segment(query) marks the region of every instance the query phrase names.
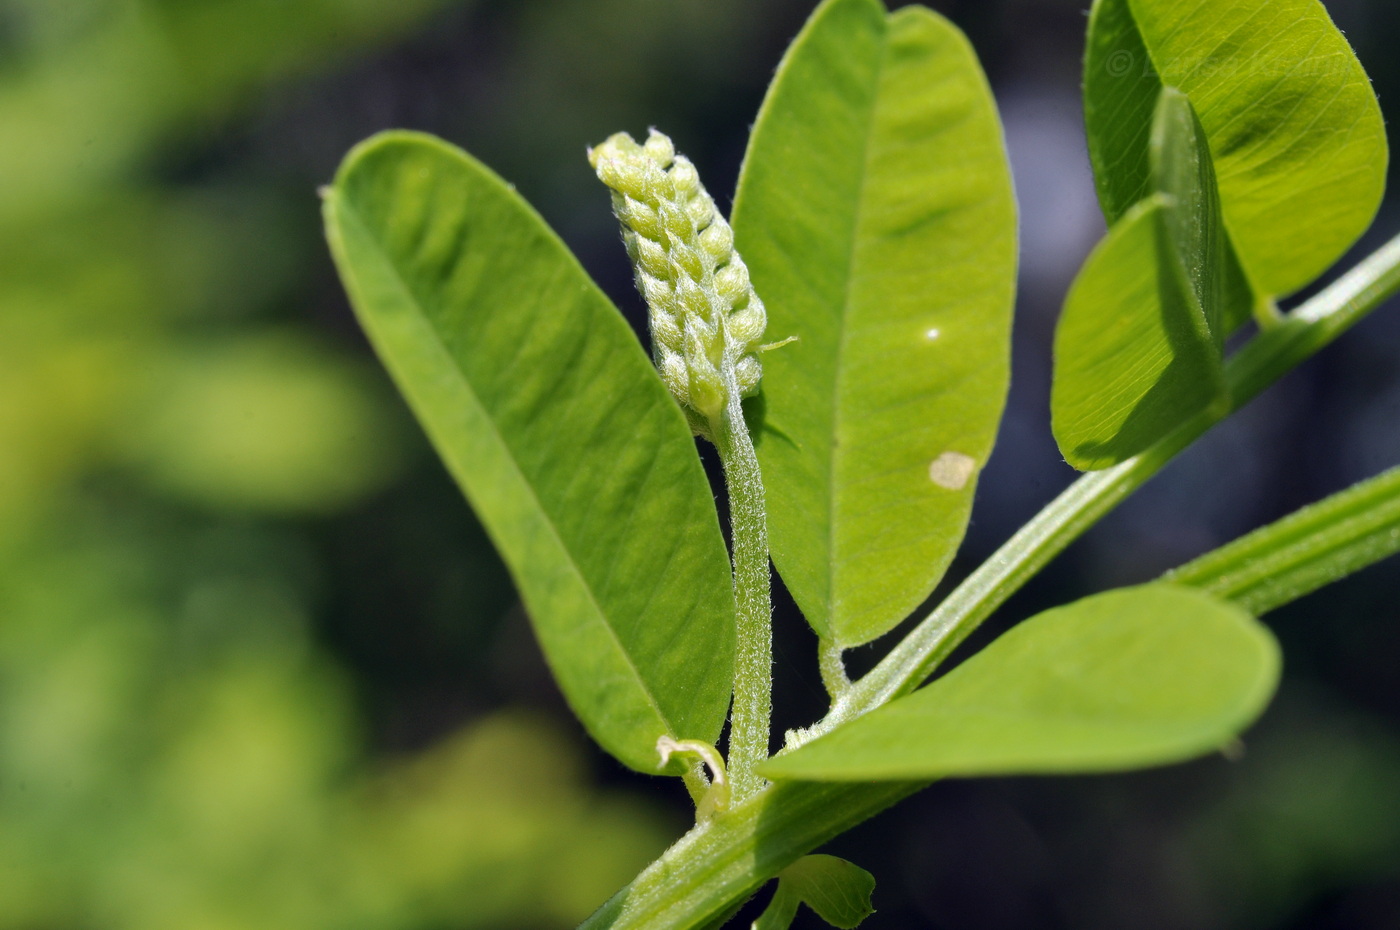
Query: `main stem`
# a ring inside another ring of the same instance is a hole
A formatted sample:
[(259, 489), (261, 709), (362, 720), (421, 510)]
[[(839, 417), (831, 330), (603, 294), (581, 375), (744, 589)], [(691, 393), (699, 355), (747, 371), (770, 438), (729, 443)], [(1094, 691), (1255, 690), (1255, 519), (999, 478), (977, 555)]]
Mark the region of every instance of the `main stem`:
[(737, 612), (737, 642), (728, 767), (735, 802), (741, 802), (755, 794), (765, 783), (756, 770), (768, 757), (771, 707), (771, 677), (772, 655), (770, 579), (764, 492), (757, 455), (744, 419), (738, 385), (728, 376), (728, 399), (714, 433), (728, 491), (733, 553), (733, 570)]

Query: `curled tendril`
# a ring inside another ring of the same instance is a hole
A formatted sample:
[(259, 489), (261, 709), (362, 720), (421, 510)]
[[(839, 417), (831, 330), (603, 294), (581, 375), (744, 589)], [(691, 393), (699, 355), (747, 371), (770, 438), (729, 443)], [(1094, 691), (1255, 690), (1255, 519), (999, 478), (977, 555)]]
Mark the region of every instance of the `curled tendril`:
[(728, 808), (731, 800), (731, 790), (723, 758), (714, 746), (695, 740), (676, 740), (666, 734), (658, 739), (656, 746), (662, 770), (668, 765), (673, 755), (689, 757), (709, 771), (709, 777), (697, 800), (697, 821), (702, 823), (711, 819), (718, 813)]

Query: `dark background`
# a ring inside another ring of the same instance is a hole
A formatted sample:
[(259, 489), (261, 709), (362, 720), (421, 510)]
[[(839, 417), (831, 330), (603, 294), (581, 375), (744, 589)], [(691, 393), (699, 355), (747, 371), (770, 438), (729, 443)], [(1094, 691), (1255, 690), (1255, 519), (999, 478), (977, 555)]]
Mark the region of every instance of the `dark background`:
[[(604, 191), (587, 168), (583, 148), (620, 129), (670, 133), (727, 209), (753, 115), (784, 47), (810, 11), (810, 0), (71, 0), (0, 1), (0, 617), (0, 928), (549, 927), (575, 923), (685, 827), (688, 803), (677, 783), (632, 775), (587, 744), (548, 677), (503, 568), (359, 335), (321, 241), (316, 191), (355, 141), (389, 126), (430, 130), (467, 149), (519, 187), (636, 324), (643, 317)], [(950, 781), (936, 785), (830, 846), (876, 874), (877, 928), (1392, 928), (1400, 919), (1400, 572), (1385, 562), (1266, 618), (1285, 644), (1286, 677), (1277, 701), (1245, 741), (1245, 756), (1117, 777)], [(1386, 307), (1196, 446), (1018, 595), (977, 640), (1039, 609), (1158, 572), (1400, 461), (1400, 315)], [(1072, 479), (1048, 431), (1049, 341), (1063, 291), (1103, 228), (1083, 147), (1078, 91), (1085, 3), (1054, 0), (932, 3), (966, 30), (982, 57), (1002, 109), (1022, 213), (1022, 269), (1010, 406), (952, 579), (965, 574)], [(1400, 8), (1384, 0), (1327, 3), (1373, 78), (1384, 110), (1400, 107)], [(808, 722), (823, 711), (811, 632), (780, 593), (776, 627), (778, 729)], [(1400, 226), (1389, 201), (1360, 255)], [(851, 657), (857, 667), (879, 656), (880, 642)]]

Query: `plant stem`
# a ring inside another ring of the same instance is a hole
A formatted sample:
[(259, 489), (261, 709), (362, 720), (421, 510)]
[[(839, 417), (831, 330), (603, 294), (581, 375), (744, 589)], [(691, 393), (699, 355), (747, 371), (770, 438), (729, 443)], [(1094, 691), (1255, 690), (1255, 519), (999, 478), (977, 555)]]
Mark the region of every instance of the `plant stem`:
[(730, 370), (727, 403), (714, 432), (728, 492), (732, 537), (734, 584), (737, 612), (737, 647), (735, 661), (734, 696), (730, 728), (728, 769), (735, 803), (742, 802), (766, 784), (755, 770), (768, 756), (770, 728), (772, 645), (769, 555), (766, 524), (766, 507), (759, 463), (743, 416), (740, 392)]
[(851, 683), (845, 667), (842, 648), (837, 642), (824, 638), (819, 638), (818, 651), (818, 661), (821, 678), (834, 705), (849, 688)]
[[(756, 891), (766, 880), (815, 847), (924, 787), (924, 783), (835, 783), (789, 782), (769, 785), (714, 820), (694, 828), (584, 923), (585, 930), (695, 927)], [(1137, 457), (1114, 468), (1079, 479), (970, 577), (872, 672), (853, 684), (845, 700), (810, 732), (829, 730), (840, 712), (847, 720), (917, 686), (950, 650), (1040, 568), (1216, 421), (1201, 416)], [(1400, 288), (1400, 240), (1399, 236), (1331, 286), (1260, 335), (1232, 359), (1228, 371), (1233, 410), (1346, 331)]]
[(1400, 466), (1294, 513), (1166, 573), (1163, 579), (1199, 588), (1235, 602), (1259, 616), (1400, 551)]
[(750, 895), (787, 866), (816, 847), (925, 787), (927, 782), (910, 783), (896, 782), (866, 784), (794, 782), (770, 785), (708, 823), (696, 826), (582, 924), (579, 930), (675, 930), (699, 926)]

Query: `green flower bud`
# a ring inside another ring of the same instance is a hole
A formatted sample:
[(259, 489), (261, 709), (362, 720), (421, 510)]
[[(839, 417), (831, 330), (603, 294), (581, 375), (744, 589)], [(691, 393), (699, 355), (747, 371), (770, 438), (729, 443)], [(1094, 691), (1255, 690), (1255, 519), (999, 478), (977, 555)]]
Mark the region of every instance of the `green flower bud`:
[(620, 132), (588, 152), (591, 166), (609, 189), (640, 292), (648, 304), (654, 356), (661, 378), (685, 410), (695, 432), (707, 436), (735, 390), (743, 397), (757, 390), (762, 368), (755, 351), (766, 326), (766, 312), (749, 279), (747, 268), (734, 250), (733, 232), (700, 181), (693, 163), (675, 151), (670, 138), (652, 129), (644, 145)]
[(661, 217), (655, 209), (640, 201), (629, 197), (624, 199), (622, 211), (627, 218), (626, 223), (639, 234), (651, 240), (660, 239), (663, 229)]
[(724, 296), (731, 306), (738, 306), (746, 300), (751, 289), (747, 268), (740, 259), (736, 258), (715, 274), (716, 287), (719, 293)]
[[(734, 243), (732, 229), (722, 218), (716, 215), (714, 221), (699, 234), (701, 247), (713, 262), (740, 262), (738, 258), (733, 252)], [(717, 273), (717, 277), (727, 269), (722, 267)]]
[(731, 314), (726, 321), (728, 332), (731, 339), (747, 344), (751, 344), (761, 337), (766, 327), (766, 315), (761, 305), (751, 305)]
[(756, 389), (761, 376), (761, 366), (756, 356), (748, 355), (741, 358), (737, 366), (736, 379), (742, 393), (746, 394), (750, 393)]
[(667, 136), (653, 130), (649, 134), (648, 139), (643, 148), (648, 155), (658, 164), (664, 167), (672, 162), (676, 155), (673, 143)]

